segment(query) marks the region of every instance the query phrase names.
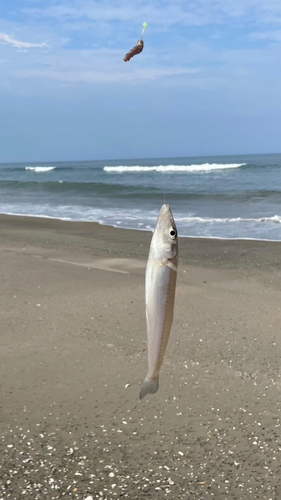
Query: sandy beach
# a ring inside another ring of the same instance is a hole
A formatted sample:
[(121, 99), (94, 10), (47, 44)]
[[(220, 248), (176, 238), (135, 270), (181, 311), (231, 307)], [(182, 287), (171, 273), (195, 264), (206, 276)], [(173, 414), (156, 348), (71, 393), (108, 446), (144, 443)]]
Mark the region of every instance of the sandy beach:
[(83, 500), (89, 497), (108, 499), (196, 499), (235, 500), (256, 499), (277, 500), (281, 498), (280, 371), (281, 345), (280, 327), (281, 321), (281, 243), (250, 241), (232, 241), (180, 238), (179, 272), (173, 330), (161, 373), (159, 393), (140, 402), (137, 395), (146, 373), (146, 339), (144, 297), (144, 274), (151, 236), (150, 232), (116, 229), (91, 223), (66, 222), (55, 220), (1, 215), (0, 220), (0, 291), (1, 301), (0, 324), (1, 347), (0, 358), (1, 381), (0, 430), (0, 498), (34, 500), (67, 498)]

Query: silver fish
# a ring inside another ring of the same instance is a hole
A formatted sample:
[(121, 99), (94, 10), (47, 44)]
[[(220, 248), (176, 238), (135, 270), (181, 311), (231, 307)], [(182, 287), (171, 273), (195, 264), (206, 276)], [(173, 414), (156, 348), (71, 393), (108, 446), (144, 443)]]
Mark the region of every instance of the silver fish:
[(146, 281), (145, 285), (146, 303), (147, 338), (148, 354), (148, 372), (140, 391), (139, 398), (142, 399), (148, 394), (153, 394), (157, 392), (159, 385), (159, 373), (164, 357), (168, 342), (173, 319), (178, 260), (178, 245), (177, 230), (173, 216), (169, 205), (164, 204), (161, 209), (151, 243), (149, 256), (146, 271)]

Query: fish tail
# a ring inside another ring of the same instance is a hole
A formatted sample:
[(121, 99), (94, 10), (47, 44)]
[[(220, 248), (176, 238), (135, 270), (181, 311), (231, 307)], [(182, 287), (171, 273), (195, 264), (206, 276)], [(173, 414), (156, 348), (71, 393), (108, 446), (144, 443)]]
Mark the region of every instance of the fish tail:
[(159, 375), (156, 379), (150, 380), (147, 378), (145, 379), (143, 383), (139, 394), (139, 398), (140, 400), (144, 398), (147, 394), (153, 394), (157, 392), (159, 387)]

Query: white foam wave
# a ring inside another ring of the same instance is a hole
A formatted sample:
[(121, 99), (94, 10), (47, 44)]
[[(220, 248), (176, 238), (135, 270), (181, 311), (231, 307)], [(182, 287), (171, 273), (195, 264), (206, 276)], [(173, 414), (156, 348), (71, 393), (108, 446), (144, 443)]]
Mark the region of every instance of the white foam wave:
[(210, 223), (231, 223), (236, 222), (240, 223), (247, 222), (245, 223), (251, 222), (255, 222), (253, 223), (260, 222), (262, 223), (267, 222), (271, 222), (279, 224), (281, 223), (281, 216), (277, 215), (276, 215), (271, 217), (251, 218), (240, 218), (242, 217), (234, 218), (211, 218), (191, 217), (187, 217), (177, 218), (178, 223), (179, 222), (187, 222)]
[[(75, 221), (79, 221), (96, 222), (103, 225), (113, 226), (119, 228), (133, 229), (153, 231), (157, 220), (158, 211), (144, 211), (140, 209), (129, 210), (129, 214), (127, 208), (103, 208), (84, 206), (74, 204), (64, 205), (52, 205), (48, 203), (41, 204), (33, 204), (32, 202), (22, 203), (6, 203), (0, 202), (0, 213), (35, 217), (39, 217)], [(224, 218), (199, 217), (190, 213), (188, 217), (182, 213), (177, 215), (175, 214), (178, 231), (181, 237), (213, 238), (226, 239), (246, 239), (276, 241), (281, 241), (281, 215), (268, 216), (257, 218), (244, 218), (240, 217)]]
[(122, 166), (124, 165), (116, 166), (105, 166), (103, 170), (106, 172), (124, 173), (125, 172), (160, 172), (164, 173), (169, 172), (208, 172), (218, 170), (231, 169), (240, 167), (246, 165), (246, 163), (234, 164), (214, 164), (204, 163), (206, 164), (194, 165), (174, 165), (146, 166)]
[(54, 166), (26, 166), (25, 169), (26, 170), (38, 172), (46, 172), (51, 171), (57, 168)]

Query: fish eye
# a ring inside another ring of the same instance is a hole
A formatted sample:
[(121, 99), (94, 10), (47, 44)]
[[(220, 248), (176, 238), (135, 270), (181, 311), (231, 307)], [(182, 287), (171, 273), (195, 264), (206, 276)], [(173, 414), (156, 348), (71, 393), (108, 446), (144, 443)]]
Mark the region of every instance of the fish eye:
[(173, 228), (171, 228), (170, 232), (170, 236), (173, 238), (175, 238), (177, 235), (177, 231)]

